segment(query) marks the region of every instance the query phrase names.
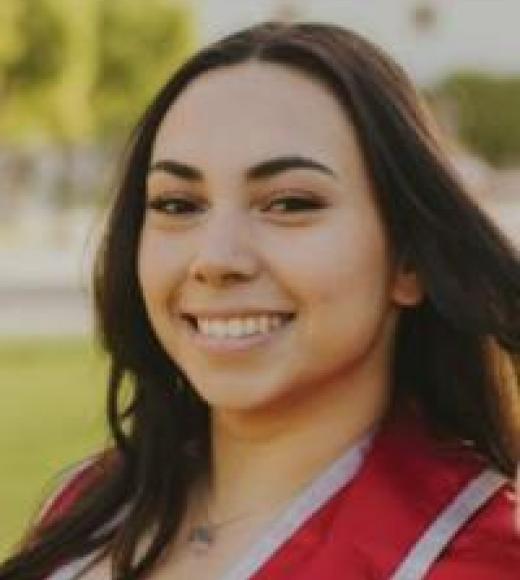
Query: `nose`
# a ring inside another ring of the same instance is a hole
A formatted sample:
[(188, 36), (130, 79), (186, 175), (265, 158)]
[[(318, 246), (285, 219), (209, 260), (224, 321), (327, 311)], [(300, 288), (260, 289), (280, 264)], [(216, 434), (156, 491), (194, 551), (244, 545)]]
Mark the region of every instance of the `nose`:
[(258, 271), (258, 259), (255, 254), (250, 233), (244, 218), (226, 215), (209, 219), (203, 232), (197, 240), (197, 249), (189, 268), (189, 276), (204, 284), (215, 286), (222, 286), (228, 283), (248, 281), (254, 278)]

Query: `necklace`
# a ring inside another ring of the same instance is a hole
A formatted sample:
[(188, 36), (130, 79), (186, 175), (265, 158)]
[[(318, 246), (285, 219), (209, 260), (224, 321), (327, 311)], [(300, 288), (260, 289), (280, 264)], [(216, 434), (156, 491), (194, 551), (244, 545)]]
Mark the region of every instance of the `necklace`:
[[(197, 555), (203, 555), (207, 553), (216, 542), (218, 531), (222, 528), (233, 523), (253, 517), (261, 514), (266, 515), (266, 507), (265, 505), (261, 512), (257, 510), (243, 513), (231, 518), (217, 522), (213, 522), (209, 516), (207, 502), (206, 505), (206, 518), (204, 522), (192, 526), (188, 532), (187, 543), (189, 548)], [(352, 447), (347, 454), (342, 455), (336, 462), (332, 464), (333, 468), (337, 469), (336, 464), (340, 465), (346, 458), (357, 457), (353, 454), (356, 450), (358, 454), (367, 447), (373, 436), (374, 430), (371, 430), (360, 442)], [(271, 509), (284, 503), (287, 503), (309, 485), (309, 481), (307, 481), (296, 490), (287, 498), (287, 497), (267, 505), (267, 508)]]
[(216, 540), (217, 532), (220, 528), (239, 520), (245, 519), (249, 516), (242, 515), (219, 522), (206, 521), (191, 528), (188, 538), (188, 543), (193, 551), (198, 554), (201, 555), (205, 553), (212, 547)]
[[(222, 528), (236, 522), (252, 518), (259, 515), (265, 515), (265, 507), (261, 512), (257, 510), (253, 511), (245, 512), (231, 518), (222, 521), (214, 522), (207, 514), (205, 521), (196, 525), (192, 526), (188, 534), (187, 543), (191, 550), (197, 555), (203, 555), (207, 553), (215, 543), (217, 539), (218, 531)], [(268, 506), (272, 508), (289, 501), (294, 495), (294, 494), (287, 498), (282, 499)]]

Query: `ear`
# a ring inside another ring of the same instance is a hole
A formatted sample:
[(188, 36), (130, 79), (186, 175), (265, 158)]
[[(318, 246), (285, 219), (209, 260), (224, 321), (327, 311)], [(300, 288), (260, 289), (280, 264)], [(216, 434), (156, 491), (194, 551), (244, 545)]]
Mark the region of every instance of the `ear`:
[(408, 260), (402, 260), (398, 266), (394, 274), (394, 278), (391, 297), (395, 305), (405, 307), (412, 307), (417, 305), (424, 299), (424, 290), (423, 285), (414, 267), (410, 264)]

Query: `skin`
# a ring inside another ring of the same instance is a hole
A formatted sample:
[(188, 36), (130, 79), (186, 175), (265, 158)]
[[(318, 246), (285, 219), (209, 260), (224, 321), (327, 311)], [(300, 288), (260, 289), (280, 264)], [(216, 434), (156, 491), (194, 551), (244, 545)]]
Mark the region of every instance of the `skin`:
[[(217, 521), (289, 498), (380, 419), (388, 405), (395, 330), (401, 308), (418, 304), (423, 294), (415, 273), (394, 264), (353, 127), (334, 97), (318, 82), (280, 65), (251, 62), (209, 72), (192, 82), (170, 108), (158, 130), (153, 149), (146, 194), (149, 204), (144, 221), (138, 257), (138, 276), (151, 324), (167, 353), (180, 366), (211, 409), (214, 473), (208, 500), (210, 512)], [(179, 313), (186, 311), (250, 307), (297, 312), (295, 320), (268, 343), (238, 354), (208, 354), (195, 345)], [(326, 169), (292, 167), (248, 179), (251, 168), (274, 158), (300, 156), (322, 164)], [(180, 177), (160, 163), (173, 160), (196, 169), (198, 179)], [(288, 196), (303, 198), (297, 205), (281, 201)], [(189, 203), (174, 204), (177, 197)], [(308, 204), (317, 198), (318, 206)]]

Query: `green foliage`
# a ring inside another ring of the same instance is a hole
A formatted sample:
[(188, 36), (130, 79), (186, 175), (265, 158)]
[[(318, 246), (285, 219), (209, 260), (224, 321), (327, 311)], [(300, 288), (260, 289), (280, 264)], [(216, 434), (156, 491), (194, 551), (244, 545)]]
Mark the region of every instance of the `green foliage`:
[(193, 20), (186, 4), (165, 0), (109, 0), (3, 0), (0, 4), (0, 133), (4, 142), (22, 142), (35, 139), (65, 143), (80, 143), (100, 137), (115, 137), (127, 131), (158, 87), (193, 47)]
[(0, 87), (3, 83), (3, 76), (6, 67), (18, 59), (23, 48), (23, 39), (19, 33), (19, 23), (23, 9), (22, 3), (17, 2), (0, 2)]
[(18, 34), (23, 46), (18, 58), (11, 65), (8, 70), (8, 76), (13, 86), (23, 90), (29, 88), (35, 83), (45, 83), (56, 77), (63, 66), (64, 55), (60, 48), (63, 44), (65, 39), (65, 29), (63, 20), (57, 12), (53, 10), (49, 3), (35, 0), (26, 0), (18, 5), (22, 7), (18, 23)]
[(100, 16), (100, 67), (96, 85), (96, 99), (95, 104), (99, 122), (98, 128), (103, 132), (113, 133), (127, 127), (129, 119), (135, 120), (142, 111), (143, 107), (175, 68), (190, 46), (190, 29), (186, 24), (186, 13), (179, 10), (172, 11), (171, 5), (161, 1), (147, 2), (144, 11), (142, 0), (112, 0), (103, 4)]
[(455, 104), (456, 123), (462, 140), (471, 149), (498, 166), (520, 162), (520, 77), (505, 78), (491, 77), (480, 74), (460, 73), (449, 78), (438, 88), (437, 93)]

